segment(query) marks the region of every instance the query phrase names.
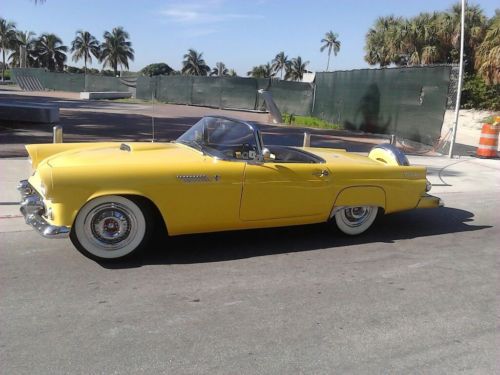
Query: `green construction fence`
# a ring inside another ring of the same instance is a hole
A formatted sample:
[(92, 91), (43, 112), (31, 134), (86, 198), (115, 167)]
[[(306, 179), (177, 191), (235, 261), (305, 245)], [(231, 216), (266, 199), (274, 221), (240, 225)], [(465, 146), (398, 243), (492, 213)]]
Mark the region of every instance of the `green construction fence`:
[[(315, 83), (292, 82), (273, 79), (259, 79), (239, 77), (207, 77), (174, 75), (170, 76), (138, 77), (136, 81), (132, 79), (127, 85), (135, 85), (137, 98), (147, 100), (155, 99), (167, 103), (193, 105), (227, 109), (254, 110), (265, 110), (265, 104), (258, 90), (270, 91), (279, 109), (283, 112), (298, 115), (311, 115), (342, 126), (346, 129), (381, 134), (392, 134), (426, 144), (432, 144), (439, 138), (449, 90), (451, 66), (429, 66), (425, 67), (368, 69), (316, 73)], [(37, 79), (45, 89), (70, 91), (129, 91), (124, 78), (89, 75), (47, 72), (43, 69), (14, 69), (12, 77), (29, 77), (28, 84)]]
[(370, 69), (317, 73), (315, 98), (312, 114), (327, 121), (341, 125), (345, 128), (351, 130), (382, 134), (392, 134), (426, 144), (433, 144), (440, 136), (446, 106), (451, 66), (436, 66), (434, 67), (422, 67), (379, 69)]

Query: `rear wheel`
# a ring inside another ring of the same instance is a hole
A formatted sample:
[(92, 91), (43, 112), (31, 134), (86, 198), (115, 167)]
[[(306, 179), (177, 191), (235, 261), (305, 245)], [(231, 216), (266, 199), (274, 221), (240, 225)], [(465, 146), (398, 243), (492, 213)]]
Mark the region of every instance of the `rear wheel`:
[(148, 206), (137, 201), (121, 196), (104, 196), (89, 201), (80, 211), (75, 220), (70, 237), (76, 248), (85, 255), (96, 260), (102, 260), (119, 259), (135, 255), (143, 249), (149, 240), (151, 229), (151, 213)]
[(377, 217), (378, 207), (372, 206), (361, 206), (357, 207), (345, 207), (336, 211), (335, 216), (335, 220), (338, 227), (342, 232), (348, 235), (357, 235), (366, 231), (373, 223)]

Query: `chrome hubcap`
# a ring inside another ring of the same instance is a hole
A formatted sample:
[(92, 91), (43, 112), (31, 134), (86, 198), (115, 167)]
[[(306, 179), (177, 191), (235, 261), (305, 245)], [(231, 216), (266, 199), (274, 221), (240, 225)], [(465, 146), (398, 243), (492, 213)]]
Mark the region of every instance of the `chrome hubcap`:
[(124, 206), (117, 203), (105, 203), (94, 208), (87, 216), (85, 228), (88, 237), (97, 245), (108, 250), (115, 250), (126, 246), (134, 237), (137, 227), (137, 221), (134, 213)]
[(367, 219), (370, 215), (372, 211), (372, 207), (366, 206), (362, 206), (360, 207), (351, 207), (343, 209), (343, 221), (348, 225), (352, 227), (357, 227), (363, 224)]

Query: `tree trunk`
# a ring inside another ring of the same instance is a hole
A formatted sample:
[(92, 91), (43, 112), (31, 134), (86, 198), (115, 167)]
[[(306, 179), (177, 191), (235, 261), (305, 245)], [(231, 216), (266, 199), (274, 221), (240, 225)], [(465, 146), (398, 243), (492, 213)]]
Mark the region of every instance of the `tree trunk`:
[(85, 54), (84, 61), (84, 91), (87, 92), (87, 57)]
[(2, 56), (3, 58), (2, 63), (3, 61), (2, 70), (2, 82), (6, 79), (4, 78), (5, 72), (5, 48), (2, 48)]
[(330, 49), (328, 55), (327, 66), (326, 71), (328, 72), (330, 60), (331, 52), (331, 51)]

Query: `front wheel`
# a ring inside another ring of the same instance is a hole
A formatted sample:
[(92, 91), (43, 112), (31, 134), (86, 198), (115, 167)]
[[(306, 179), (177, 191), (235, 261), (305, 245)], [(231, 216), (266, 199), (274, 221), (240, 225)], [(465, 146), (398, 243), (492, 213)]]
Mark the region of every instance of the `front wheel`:
[(342, 232), (348, 235), (358, 235), (366, 231), (373, 223), (377, 217), (378, 207), (372, 206), (361, 206), (357, 207), (344, 207), (336, 211), (335, 215), (335, 220), (338, 227)]
[(150, 213), (146, 206), (141, 204), (137, 201), (121, 196), (103, 196), (89, 201), (79, 212), (75, 220), (70, 237), (76, 248), (85, 255), (95, 260), (107, 260), (125, 258), (137, 253), (144, 248), (150, 236), (151, 230), (150, 225)]

